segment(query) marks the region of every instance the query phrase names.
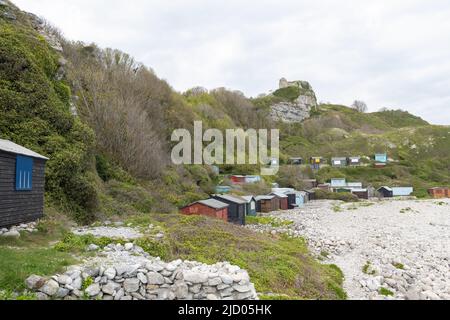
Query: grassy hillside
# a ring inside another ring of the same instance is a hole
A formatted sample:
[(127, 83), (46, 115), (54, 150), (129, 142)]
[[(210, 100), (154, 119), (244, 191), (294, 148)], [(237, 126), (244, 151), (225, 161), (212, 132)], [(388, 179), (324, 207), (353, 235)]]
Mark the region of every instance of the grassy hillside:
[(431, 125), (420, 118), (400, 110), (389, 110), (373, 113), (361, 113), (348, 107), (332, 105), (321, 105), (313, 116), (301, 124), (291, 125), (284, 125), (281, 144), (285, 159), (289, 156), (301, 156), (308, 160), (310, 156), (322, 156), (328, 158), (339, 156), (366, 156), (372, 159), (375, 153), (387, 152), (389, 157), (394, 160), (384, 169), (373, 168), (369, 159), (362, 159), (368, 166), (353, 168), (338, 169), (327, 167), (322, 169), (315, 175), (320, 181), (324, 182), (334, 177), (346, 177), (351, 180), (359, 181), (376, 186), (387, 184), (392, 185), (412, 185), (416, 187), (416, 195), (425, 196), (427, 187), (450, 184), (450, 128), (446, 126), (439, 126)]

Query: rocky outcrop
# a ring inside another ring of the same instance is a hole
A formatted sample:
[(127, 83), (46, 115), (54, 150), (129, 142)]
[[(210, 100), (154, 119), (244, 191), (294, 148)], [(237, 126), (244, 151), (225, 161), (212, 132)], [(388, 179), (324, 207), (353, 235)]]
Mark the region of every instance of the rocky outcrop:
[(123, 245), (109, 244), (100, 254), (103, 258), (94, 259), (93, 264), (71, 267), (63, 274), (45, 278), (35, 275), (30, 276), (25, 282), (28, 288), (36, 293), (38, 300), (54, 299), (74, 300), (79, 299), (106, 300), (253, 300), (258, 298), (254, 286), (250, 281), (248, 272), (226, 262), (217, 263), (213, 265), (208, 265), (197, 262), (178, 260), (166, 263), (157, 258), (153, 258), (146, 254), (143, 249), (131, 243)]
[(296, 81), (290, 82), (283, 78), (280, 81), (279, 89), (282, 89), (290, 87), (295, 87), (299, 88), (300, 95), (293, 101), (285, 101), (277, 103), (271, 106), (271, 118), (275, 121), (280, 121), (290, 123), (300, 122), (310, 117), (311, 110), (317, 106), (317, 99), (314, 91), (309, 83), (305, 81)]

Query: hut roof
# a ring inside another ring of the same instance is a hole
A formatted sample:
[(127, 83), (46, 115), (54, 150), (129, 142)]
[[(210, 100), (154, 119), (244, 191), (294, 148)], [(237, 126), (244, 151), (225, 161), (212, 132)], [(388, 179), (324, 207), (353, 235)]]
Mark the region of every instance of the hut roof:
[(249, 203), (256, 198), (252, 196), (243, 196), (240, 198), (242, 198), (248, 203)]
[(259, 197), (258, 195), (255, 199), (258, 201), (263, 200), (271, 200), (275, 198), (275, 196), (271, 195), (261, 195)]
[(243, 199), (240, 197), (229, 195), (215, 195), (215, 197), (235, 203), (240, 204), (246, 204), (247, 202)]
[(277, 197), (282, 198), (287, 198), (289, 197), (285, 194), (280, 192), (273, 192), (271, 193)]
[(213, 199), (206, 199), (208, 200), (203, 200), (196, 202), (202, 204), (209, 207), (216, 209), (222, 209), (228, 207), (229, 205), (220, 201)]
[(387, 186), (383, 186), (378, 189), (379, 190), (384, 189), (388, 191), (393, 191), (393, 189)]
[(7, 140), (4, 140), (0, 139), (0, 150), (21, 155), (32, 157), (41, 159), (48, 160), (48, 158), (37, 153), (31, 150), (19, 145)]

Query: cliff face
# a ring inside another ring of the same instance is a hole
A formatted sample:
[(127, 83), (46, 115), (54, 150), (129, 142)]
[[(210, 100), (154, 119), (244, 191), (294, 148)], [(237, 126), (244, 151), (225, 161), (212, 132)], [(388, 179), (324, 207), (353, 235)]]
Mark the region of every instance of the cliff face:
[(294, 81), (290, 82), (283, 78), (280, 81), (279, 89), (273, 93), (273, 95), (281, 98), (285, 101), (278, 102), (271, 106), (271, 118), (275, 121), (280, 121), (290, 123), (300, 122), (308, 118), (309, 118), (311, 110), (317, 106), (317, 99), (314, 91), (309, 83), (305, 81)]

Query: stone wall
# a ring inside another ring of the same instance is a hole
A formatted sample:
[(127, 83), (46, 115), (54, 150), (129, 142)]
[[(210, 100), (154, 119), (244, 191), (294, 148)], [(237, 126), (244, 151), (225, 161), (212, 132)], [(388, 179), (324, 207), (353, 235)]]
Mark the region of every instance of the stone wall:
[(100, 264), (77, 266), (70, 267), (65, 273), (48, 278), (32, 275), (26, 280), (26, 284), (29, 289), (35, 291), (38, 299), (42, 300), (51, 299), (62, 299), (67, 300), (82, 299), (105, 300), (253, 300), (258, 298), (254, 286), (250, 281), (248, 272), (226, 262), (208, 265), (197, 262), (179, 260), (168, 263), (163, 262), (158, 258), (150, 258), (141, 248), (130, 243), (124, 246), (112, 244), (106, 247), (98, 254), (105, 257), (99, 259)]

